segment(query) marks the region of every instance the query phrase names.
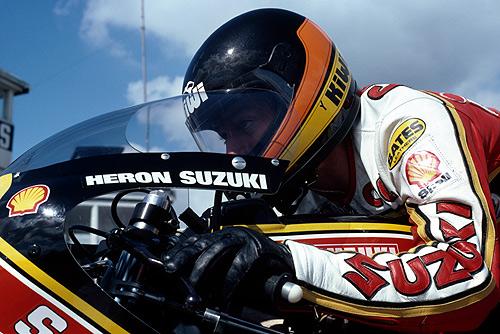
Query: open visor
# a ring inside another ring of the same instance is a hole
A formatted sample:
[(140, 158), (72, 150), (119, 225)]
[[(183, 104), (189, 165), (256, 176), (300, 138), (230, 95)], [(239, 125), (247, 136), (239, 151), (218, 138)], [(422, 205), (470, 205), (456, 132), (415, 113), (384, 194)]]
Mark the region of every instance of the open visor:
[(224, 153), (251, 155), (258, 156), (262, 154), (276, 132), (283, 120), (289, 105), (282, 96), (272, 90), (258, 89), (240, 89), (204, 92), (202, 84), (195, 87), (193, 84), (189, 93), (183, 95), (183, 104), (186, 115), (186, 125), (193, 136), (198, 146), (202, 151)]

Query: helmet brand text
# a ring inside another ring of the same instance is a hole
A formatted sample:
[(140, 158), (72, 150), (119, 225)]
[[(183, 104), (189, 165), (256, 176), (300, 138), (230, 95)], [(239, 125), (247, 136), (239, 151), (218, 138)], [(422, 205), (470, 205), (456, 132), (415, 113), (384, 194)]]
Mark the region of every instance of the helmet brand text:
[(325, 91), (325, 95), (335, 106), (339, 106), (346, 91), (348, 87), (349, 81), (349, 77), (350, 73), (342, 58), (339, 55), (338, 62), (338, 66), (336, 66), (334, 75), (328, 86), (326, 93)]
[(203, 82), (198, 83), (197, 85), (192, 81), (188, 81), (183, 91), (183, 103), (185, 110), (188, 114), (192, 114), (201, 104), (208, 99), (204, 86)]

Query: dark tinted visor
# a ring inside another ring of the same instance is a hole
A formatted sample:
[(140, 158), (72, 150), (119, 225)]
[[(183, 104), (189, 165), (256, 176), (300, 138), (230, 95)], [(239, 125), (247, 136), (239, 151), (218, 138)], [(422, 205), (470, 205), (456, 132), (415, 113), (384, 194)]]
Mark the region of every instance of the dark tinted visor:
[(256, 156), (261, 155), (266, 148), (282, 122), (290, 104), (275, 91), (260, 89), (240, 89), (206, 92), (198, 85), (198, 89), (193, 85), (191, 92), (183, 95), (183, 105), (187, 117), (186, 123), (197, 144), (202, 151), (213, 152), (252, 155)]

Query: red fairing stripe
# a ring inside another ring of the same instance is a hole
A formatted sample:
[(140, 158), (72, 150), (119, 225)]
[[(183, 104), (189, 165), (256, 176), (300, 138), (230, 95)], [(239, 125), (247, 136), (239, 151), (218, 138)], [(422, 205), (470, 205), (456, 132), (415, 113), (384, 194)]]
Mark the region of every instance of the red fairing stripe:
[(4, 261), (0, 259), (0, 313), (1, 317), (0, 326), (0, 332), (7, 333), (29, 334), (38, 333), (63, 333), (67, 334), (96, 333), (101, 333), (95, 328), (86, 322), (71, 311), (51, 298), (33, 284), (26, 279), (23, 280), (18, 272)]

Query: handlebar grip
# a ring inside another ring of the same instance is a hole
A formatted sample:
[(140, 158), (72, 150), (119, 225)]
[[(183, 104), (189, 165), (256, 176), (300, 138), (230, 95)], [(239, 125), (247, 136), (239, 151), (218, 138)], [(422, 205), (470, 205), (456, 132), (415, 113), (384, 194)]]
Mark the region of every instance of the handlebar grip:
[(302, 288), (298, 285), (289, 281), (286, 281), (281, 287), (281, 292), (280, 294), (282, 298), (290, 303), (294, 304), (302, 300), (303, 296), (303, 292)]
[(288, 302), (293, 304), (299, 302), (303, 297), (303, 292), (301, 287), (295, 283), (291, 282), (290, 277), (286, 274), (278, 276), (272, 276), (267, 280), (265, 284), (265, 288), (266, 294), (270, 296), (275, 300), (280, 299)]

